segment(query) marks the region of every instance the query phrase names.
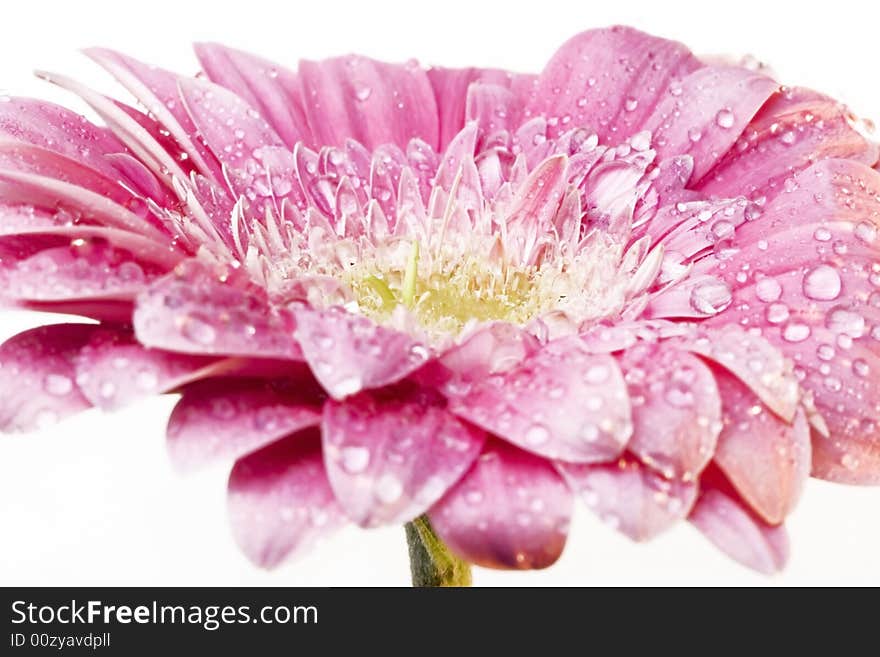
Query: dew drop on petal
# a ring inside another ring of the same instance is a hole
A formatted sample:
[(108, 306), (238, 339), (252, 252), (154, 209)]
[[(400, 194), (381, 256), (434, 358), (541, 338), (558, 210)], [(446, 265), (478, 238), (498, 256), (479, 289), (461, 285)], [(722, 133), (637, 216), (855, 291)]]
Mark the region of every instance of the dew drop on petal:
[(719, 111), (716, 115), (716, 122), (719, 127), (726, 129), (733, 127), (735, 120), (735, 114), (729, 109), (726, 108)]
[(51, 395), (56, 396), (64, 396), (70, 393), (73, 388), (73, 383), (69, 377), (59, 374), (50, 374), (46, 376), (44, 383), (45, 390)]
[(544, 426), (540, 424), (534, 424), (527, 429), (524, 438), (529, 445), (538, 446), (544, 444), (549, 441), (550, 437), (549, 430)]
[(835, 299), (840, 295), (841, 289), (841, 278), (836, 268), (829, 265), (822, 264), (810, 269), (803, 278), (803, 291), (806, 296), (813, 300), (827, 301)]
[(398, 501), (401, 497), (403, 493), (403, 485), (397, 478), (390, 474), (385, 474), (376, 482), (375, 491), (376, 496), (383, 504), (392, 504)]
[(861, 315), (847, 308), (838, 306), (830, 310), (826, 316), (826, 327), (835, 333), (846, 336), (853, 339), (861, 337), (864, 333), (865, 327), (865, 320)]
[(351, 474), (356, 474), (361, 473), (366, 469), (369, 464), (370, 458), (370, 452), (368, 448), (361, 446), (346, 446), (340, 450), (341, 463), (344, 470)]
[(693, 309), (700, 313), (708, 315), (714, 315), (719, 313), (726, 309), (732, 302), (732, 295), (729, 287), (723, 282), (719, 280), (713, 280), (700, 283), (691, 290), (690, 303)]
[(782, 293), (782, 289), (780, 283), (774, 278), (768, 276), (757, 281), (755, 290), (757, 298), (763, 302), (770, 303), (777, 301), (780, 297)]
[(810, 336), (811, 330), (809, 326), (799, 323), (792, 323), (785, 326), (783, 333), (783, 337), (786, 341), (794, 343), (805, 341)]

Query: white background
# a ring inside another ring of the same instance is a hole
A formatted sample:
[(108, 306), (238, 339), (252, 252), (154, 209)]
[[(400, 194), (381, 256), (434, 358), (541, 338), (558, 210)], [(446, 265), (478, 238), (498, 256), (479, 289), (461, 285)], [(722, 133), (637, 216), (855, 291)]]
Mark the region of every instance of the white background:
[[(474, 64), (537, 71), (565, 39), (583, 29), (622, 22), (688, 43), (697, 53), (750, 53), (771, 64), (785, 82), (811, 86), (845, 100), (861, 115), (880, 119), (880, 52), (877, 47), (879, 9), (851, 11), (849, 2), (814, 10), (808, 3), (730, 0), (715, 2), (562, 2), (547, 0), (526, 3), (441, 0), (434, 2), (266, 2), (261, 0), (196, 2), (31, 2), (4, 2), (0, 46), (0, 91), (60, 100), (82, 111), (79, 104), (30, 76), (34, 67), (65, 72), (103, 89), (114, 88), (76, 49), (96, 44), (121, 49), (146, 60), (187, 73), (198, 70), (188, 44), (195, 40), (217, 40), (293, 65), (299, 57), (319, 58), (352, 51), (398, 61), (415, 56), (425, 63)], [(0, 585), (407, 585), (408, 570), (402, 529), (346, 530), (309, 556), (269, 574), (255, 569), (236, 551), (225, 522), (223, 467), (188, 479), (173, 474), (164, 454), (164, 421), (175, 400), (162, 397), (112, 415), (90, 412), (34, 436), (0, 436)], [(483, 585), (699, 584), (880, 584), (880, 488), (849, 488), (811, 480), (800, 505), (788, 523), (793, 545), (792, 561), (784, 574), (768, 579), (753, 574), (722, 557), (693, 529), (685, 524), (647, 545), (634, 545), (579, 508), (565, 555), (552, 569), (534, 573), (475, 572), (475, 583)], [(0, 340), (30, 326), (60, 318), (26, 313), (0, 314)]]

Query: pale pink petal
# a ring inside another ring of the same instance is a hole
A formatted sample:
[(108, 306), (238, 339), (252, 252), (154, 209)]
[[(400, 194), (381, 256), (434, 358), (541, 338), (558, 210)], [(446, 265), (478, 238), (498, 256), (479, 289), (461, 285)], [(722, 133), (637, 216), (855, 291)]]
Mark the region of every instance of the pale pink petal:
[(560, 471), (574, 492), (608, 525), (636, 541), (647, 541), (670, 528), (676, 523), (688, 516), (697, 498), (697, 484), (676, 479), (668, 479), (633, 459), (621, 458), (617, 463), (606, 465), (592, 465), (556, 464)]
[(316, 431), (305, 431), (275, 443), (239, 460), (230, 474), (228, 494), (228, 511), (233, 534), (238, 545), (250, 560), (263, 568), (273, 568), (289, 557), (295, 557), (308, 551), (318, 540), (331, 533), (344, 524), (345, 518), (334, 497), (324, 470), (319, 439)]
[(409, 521), (423, 513), (442, 497), (462, 476), (480, 452), (485, 440), (485, 434), (448, 413), (440, 399), (430, 390), (413, 389), (409, 391), (365, 393), (341, 402), (326, 402), (322, 427), (323, 447), (328, 476), (337, 498), (350, 520), (365, 527)]
[(293, 336), (293, 318), (285, 310), (269, 306), (263, 291), (247, 283), (226, 270), (215, 271), (195, 261), (186, 261), (170, 274), (158, 280), (139, 296), (134, 315), (134, 327), (138, 340), (146, 346), (183, 353), (302, 360), (302, 354)]
[(366, 317), (350, 313), (340, 308), (321, 310), (301, 308), (294, 311), (296, 322), (295, 337), (316, 378), (333, 398), (341, 399), (365, 389), (380, 387), (399, 381), (425, 363), (430, 354), (429, 349), (404, 333), (378, 325)]
[(200, 385), (186, 390), (169, 418), (167, 433), (167, 445), (172, 462), (178, 470), (187, 472), (202, 468), (219, 460), (235, 459), (257, 450), (283, 437), (320, 424), (321, 416), (320, 407), (309, 401), (298, 390), (262, 382), (245, 381), (240, 383), (228, 382)]
[(222, 359), (171, 353), (142, 347), (127, 330), (108, 329), (95, 331), (89, 342), (83, 347), (76, 361), (76, 380), (84, 395), (97, 407), (105, 409), (119, 408), (137, 399), (174, 390), (189, 382), (223, 373), (233, 368), (235, 364), (231, 359)]
[(620, 369), (613, 356), (588, 354), (577, 338), (565, 338), (550, 343), (522, 363), (507, 371), (493, 375), (474, 385), (469, 394), (450, 399), (450, 407), (453, 412), (524, 449), (545, 457), (579, 463), (606, 461), (618, 457), (632, 434), (629, 395)]
[(690, 520), (717, 548), (736, 561), (749, 568), (768, 575), (774, 574), (782, 570), (787, 561), (789, 552), (788, 539), (784, 526), (771, 526), (767, 524), (741, 504), (736, 498), (714, 488), (710, 488), (702, 492), (690, 516)]
[(300, 63), (299, 74), (308, 122), (317, 143), (341, 147), (348, 138), (355, 139), (370, 149), (389, 142), (404, 149), (411, 138), (419, 138), (436, 148), (439, 139), (437, 109), (431, 86), (424, 70), (414, 64), (401, 65), (384, 63), (364, 57), (348, 56), (316, 62), (304, 61)]
[(621, 356), (621, 364), (627, 384), (632, 408), (633, 434), (627, 448), (644, 462), (669, 477), (685, 477), (692, 481), (712, 458), (721, 425), (721, 398), (711, 370), (696, 356), (672, 347), (642, 343), (631, 348)]
[(644, 123), (644, 127), (652, 131), (654, 135), (653, 143), (660, 157), (688, 154), (694, 159), (693, 181), (701, 179), (731, 147), (757, 112), (780, 86), (771, 78), (743, 68), (711, 66), (697, 70), (682, 80), (679, 87), (673, 87), (674, 93), (667, 93)]
[(308, 146), (312, 144), (301, 96), (299, 80), (296, 74), (272, 62), (251, 54), (214, 43), (196, 43), (194, 49), (209, 79), (231, 90), (259, 112), (272, 126), (290, 149), (299, 141), (305, 141)]
[(0, 432), (20, 432), (43, 428), (65, 417), (89, 408), (91, 404), (78, 388), (75, 379), (75, 358), (98, 327), (90, 324), (56, 324), (29, 330), (12, 337), (0, 345)]
[(846, 158), (870, 165), (878, 160), (878, 145), (867, 140), (853, 127), (849, 110), (839, 102), (807, 89), (793, 88), (777, 93), (768, 101), (749, 124), (736, 144), (703, 180), (696, 186), (702, 193), (726, 196), (745, 195), (753, 197), (783, 192), (785, 179), (815, 162), (828, 158)]
[(533, 92), (528, 108), (532, 115), (542, 114), (555, 120), (548, 133), (554, 137), (572, 126), (588, 128), (598, 133), (603, 142), (621, 142), (640, 130), (656, 105), (667, 95), (670, 84), (699, 68), (701, 64), (683, 44), (651, 36), (628, 27), (617, 27), (587, 31), (572, 38), (560, 48), (544, 69)]
[(441, 539), (455, 552), (468, 562), (484, 567), (506, 569), (540, 569), (552, 565), (560, 556), (565, 544), (572, 512), (573, 498), (565, 483), (549, 462), (499, 441), (491, 441), (464, 477), (429, 513), (430, 523)]
[(714, 460), (749, 505), (768, 522), (774, 524), (782, 522), (795, 505), (810, 471), (811, 456), (809, 424), (803, 411), (799, 410), (791, 424), (781, 420), (763, 404), (739, 381), (725, 372), (719, 371), (715, 374), (723, 401), (724, 415), (724, 427), (719, 438)]

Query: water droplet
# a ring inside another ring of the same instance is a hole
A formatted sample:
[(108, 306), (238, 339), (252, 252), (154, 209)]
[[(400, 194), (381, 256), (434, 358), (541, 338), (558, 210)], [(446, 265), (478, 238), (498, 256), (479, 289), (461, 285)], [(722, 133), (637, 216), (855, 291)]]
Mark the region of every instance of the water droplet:
[(546, 427), (540, 424), (536, 424), (529, 427), (525, 432), (524, 439), (527, 444), (534, 446), (538, 446), (547, 443), (550, 439), (550, 432)]
[(593, 365), (587, 369), (584, 375), (584, 381), (593, 385), (598, 385), (603, 383), (607, 380), (610, 373), (608, 367), (604, 365)]
[(191, 341), (203, 345), (210, 345), (216, 340), (216, 331), (212, 325), (206, 321), (194, 316), (185, 316), (180, 320), (181, 331), (184, 336)]
[(766, 277), (759, 280), (756, 284), (756, 295), (762, 302), (771, 303), (777, 301), (780, 297), (782, 293), (782, 289), (780, 283), (774, 278), (770, 277)]
[(68, 376), (57, 374), (48, 374), (45, 379), (44, 384), (46, 392), (54, 396), (64, 396), (70, 393), (73, 388), (73, 382)]
[(368, 448), (361, 446), (346, 446), (341, 449), (340, 454), (342, 467), (347, 472), (351, 474), (356, 474), (361, 473), (366, 470), (370, 460), (370, 452)]
[(836, 307), (829, 312), (826, 316), (826, 327), (836, 333), (844, 335), (854, 339), (862, 336), (865, 329), (865, 320), (861, 315), (847, 308), (841, 307)]
[(392, 504), (398, 501), (401, 497), (404, 491), (402, 483), (394, 476), (390, 474), (383, 474), (376, 483), (375, 490), (376, 497), (384, 504)]
[(789, 319), (790, 313), (788, 306), (783, 303), (774, 303), (767, 307), (766, 317), (767, 321), (772, 324), (779, 324)]
[(852, 368), (855, 374), (860, 377), (864, 378), (868, 376), (870, 372), (870, 367), (868, 363), (863, 359), (855, 359), (852, 364)]
[(697, 284), (692, 290), (690, 297), (690, 304), (694, 310), (702, 314), (710, 315), (714, 315), (719, 313), (726, 309), (732, 302), (732, 295), (729, 287), (722, 281), (715, 279)]
[(817, 241), (824, 242), (828, 241), (832, 238), (832, 234), (828, 229), (824, 228), (817, 228), (813, 236)]
[(716, 115), (716, 124), (720, 127), (726, 129), (733, 127), (735, 120), (735, 114), (729, 109), (726, 108), (719, 111)]
[(791, 323), (786, 326), (783, 331), (783, 337), (786, 341), (794, 343), (801, 342), (807, 339), (810, 335), (811, 331), (810, 327), (804, 324), (796, 323)]
[(638, 106), (638, 100), (633, 97), (628, 97), (625, 101), (624, 107), (627, 112), (631, 112), (636, 110)]
[(807, 272), (803, 279), (803, 292), (809, 298), (815, 300), (828, 301), (837, 298), (840, 294), (842, 285), (840, 276), (836, 268), (828, 265), (820, 265), (813, 268)]
[(364, 85), (358, 85), (355, 90), (355, 95), (358, 101), (363, 102), (369, 99), (372, 93), (372, 88), (368, 86)]
[(854, 233), (857, 238), (863, 242), (868, 244), (873, 243), (877, 235), (877, 227), (872, 223), (867, 221), (863, 221), (858, 224), (854, 230)]

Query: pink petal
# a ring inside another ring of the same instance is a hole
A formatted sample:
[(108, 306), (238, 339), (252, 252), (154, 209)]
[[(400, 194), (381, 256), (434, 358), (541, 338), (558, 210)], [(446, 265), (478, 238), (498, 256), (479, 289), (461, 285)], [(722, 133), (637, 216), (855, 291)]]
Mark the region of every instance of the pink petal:
[(635, 541), (647, 541), (670, 528), (676, 523), (688, 516), (697, 498), (697, 485), (676, 479), (667, 479), (636, 461), (621, 458), (618, 463), (607, 465), (588, 465), (558, 464), (558, 468), (572, 489), (603, 521)]
[(515, 109), (517, 113), (522, 107), (525, 94), (522, 92), (534, 82), (534, 76), (514, 74), (499, 70), (471, 68), (455, 69), (440, 67), (432, 67), (426, 72), (432, 86), (437, 106), (440, 126), (439, 144), (433, 145), (441, 150), (445, 149), (451, 140), (465, 125), (466, 107), (469, 89), (472, 83), (483, 83), (508, 88), (513, 87), (512, 92), (517, 101)]
[[(801, 387), (810, 393), (826, 427), (818, 426), (813, 445), (813, 474), (836, 481), (856, 483), (880, 483), (880, 427), (877, 420), (880, 403), (880, 386), (874, 373), (880, 370), (880, 278), (877, 264), (880, 259), (880, 174), (861, 164), (843, 160), (824, 160), (793, 176), (785, 191), (768, 203), (760, 219), (746, 224), (738, 232), (743, 248), (725, 264), (735, 300), (730, 310), (712, 321), (738, 322), (760, 328), (763, 336), (778, 351), (794, 361)], [(746, 262), (754, 274), (740, 284), (734, 277)]]
[(90, 48), (84, 52), (115, 77), (147, 110), (170, 134), (185, 151), (202, 174), (210, 177), (216, 170), (206, 149), (195, 138), (196, 130), (180, 100), (178, 93), (178, 76), (170, 72), (108, 49)]
[(485, 440), (485, 434), (450, 415), (440, 401), (427, 391), (415, 390), (398, 393), (364, 393), (343, 402), (330, 401), (325, 405), (322, 429), (324, 455), (329, 479), (338, 500), (352, 521), (366, 527), (409, 521), (426, 511), (457, 482), (479, 454)]
[(435, 148), (439, 142), (437, 109), (432, 89), (424, 70), (413, 64), (401, 65), (389, 64), (358, 56), (348, 56), (316, 62), (302, 61), (299, 68), (306, 115), (316, 143), (340, 146), (349, 138), (357, 140), (371, 150), (386, 142), (405, 148), (410, 139), (419, 137)]
[(87, 324), (58, 324), (39, 327), (16, 335), (0, 345), (0, 430), (7, 432), (23, 432), (45, 427), (61, 419), (90, 407), (90, 403), (77, 386), (75, 380), (75, 360), (79, 351), (98, 327)]
[(665, 95), (670, 84), (699, 68), (702, 64), (681, 44), (651, 36), (631, 28), (618, 26), (584, 32), (571, 39), (560, 48), (541, 73), (528, 106), (528, 112), (556, 119), (556, 123), (549, 131), (549, 136), (556, 136), (570, 127), (584, 127), (596, 131), (604, 142), (622, 142), (627, 137), (641, 130), (646, 119)]
[(430, 354), (429, 349), (404, 333), (377, 325), (366, 317), (349, 313), (339, 308), (323, 310), (301, 308), (294, 311), (296, 322), (295, 336), (316, 378), (333, 398), (341, 399), (365, 389), (375, 388), (398, 382), (426, 362)]
[(179, 81), (180, 93), (194, 125), (210, 150), (223, 165), (244, 170), (248, 163), (253, 163), (253, 151), (265, 146), (284, 146), (284, 142), (266, 121), (240, 97), (225, 88), (206, 81), (192, 78), (183, 78)]
[(784, 526), (770, 526), (746, 508), (735, 498), (718, 489), (710, 488), (702, 492), (690, 516), (690, 520), (717, 548), (736, 561), (749, 568), (768, 575), (777, 573), (783, 569), (788, 558), (788, 539)]
[(719, 438), (714, 460), (749, 505), (770, 524), (781, 523), (795, 505), (810, 471), (811, 456), (809, 424), (803, 411), (799, 409), (792, 424), (782, 421), (768, 409), (741, 383), (729, 374), (719, 371), (716, 376), (724, 407), (724, 427)]
[(19, 263), (15, 269), (7, 274), (5, 294), (18, 299), (36, 301), (56, 301), (85, 299), (131, 300), (151, 281), (163, 273), (159, 268), (137, 262), (131, 253), (115, 249), (106, 245), (79, 239), (68, 246), (46, 249)]
[(700, 331), (699, 338), (682, 340), (683, 348), (694, 352), (727, 369), (750, 388), (763, 403), (787, 422), (792, 422), (798, 409), (799, 395), (798, 382), (794, 375), (791, 362), (765, 338), (743, 330), (739, 325), (732, 324), (717, 328)]
[(344, 524), (346, 518), (336, 503), (324, 470), (317, 431), (309, 430), (275, 443), (239, 460), (230, 474), (228, 494), (228, 511), (234, 537), (240, 548), (251, 561), (264, 568), (273, 568), (286, 559), (306, 552), (320, 539)]
[(698, 357), (671, 347), (642, 343), (626, 351), (621, 358), (621, 364), (628, 387), (632, 407), (633, 433), (628, 448), (647, 464), (669, 477), (684, 477), (691, 481), (706, 466), (712, 457), (721, 426), (721, 399), (712, 372)]
[(106, 329), (95, 331), (89, 343), (84, 346), (77, 359), (77, 382), (83, 393), (94, 406), (106, 409), (116, 409), (143, 397), (175, 390), (186, 383), (229, 370), (233, 364), (229, 360), (221, 361), (211, 358), (178, 354), (143, 348), (128, 331)]
[(731, 147), (760, 108), (780, 86), (770, 78), (743, 68), (711, 66), (697, 70), (682, 80), (679, 87), (674, 87), (675, 93), (667, 93), (643, 125), (654, 133), (653, 142), (660, 158), (688, 153), (694, 160), (693, 181), (702, 178)]
[(12, 98), (0, 105), (0, 134), (21, 142), (28, 143), (77, 161), (108, 176), (112, 175), (112, 167), (103, 157), (108, 154), (121, 152), (125, 147), (108, 130), (94, 125), (85, 118), (63, 107), (43, 101), (26, 98)]
[(589, 354), (576, 338), (564, 338), (550, 343), (510, 371), (492, 375), (475, 385), (469, 394), (451, 399), (450, 408), (454, 413), (527, 450), (548, 458), (581, 463), (605, 461), (616, 458), (624, 448), (632, 432), (629, 399), (625, 382), (615, 359), (607, 355)]
[(75, 214), (84, 214), (109, 227), (132, 231), (161, 243), (168, 243), (167, 234), (155, 227), (146, 220), (103, 195), (71, 183), (35, 174), (5, 169), (0, 171), (0, 200), (10, 204), (21, 203), (33, 204), (48, 209), (62, 207)]
[(173, 267), (183, 255), (171, 252), (166, 244), (161, 244), (132, 232), (88, 223), (84, 220), (76, 221), (74, 215), (62, 209), (53, 212), (27, 205), (7, 205), (0, 203), (0, 237), (17, 236), (28, 239), (40, 239), (50, 236), (54, 238), (67, 238), (54, 240), (44, 246), (57, 246), (63, 243), (69, 244), (71, 240), (94, 238), (99, 241), (104, 240), (113, 245), (139, 255), (141, 259), (151, 262)]
[(783, 191), (784, 179), (816, 162), (828, 158), (846, 158), (870, 165), (878, 160), (878, 145), (867, 140), (852, 126), (848, 109), (837, 101), (810, 90), (795, 88), (776, 93), (749, 123), (736, 145), (697, 186), (703, 193), (725, 196), (746, 195), (755, 197)]
[(293, 319), (288, 313), (269, 306), (263, 292), (224, 270), (215, 272), (195, 261), (187, 261), (176, 268), (174, 272), (156, 281), (138, 299), (134, 315), (134, 326), (138, 340), (145, 346), (184, 353), (302, 360), (302, 354), (293, 337)]
[(297, 142), (304, 141), (308, 146), (312, 144), (301, 96), (299, 80), (296, 74), (274, 63), (251, 54), (214, 43), (197, 43), (194, 47), (200, 62), (210, 80), (232, 91), (260, 113), (281, 137), (291, 150)]
[(263, 383), (244, 382), (238, 385), (225, 382), (221, 384), (196, 386), (185, 391), (170, 417), (167, 432), (168, 448), (172, 462), (178, 470), (187, 472), (199, 469), (222, 459), (238, 458), (262, 448), (283, 437), (320, 424), (320, 408), (309, 402), (295, 390), (288, 390)]
[(431, 525), (442, 540), (466, 561), (485, 567), (507, 569), (540, 569), (552, 565), (560, 556), (565, 544), (572, 511), (572, 495), (559, 475), (547, 461), (499, 441), (490, 442), (465, 476), (429, 513)]

